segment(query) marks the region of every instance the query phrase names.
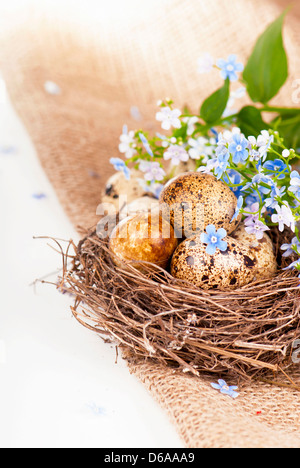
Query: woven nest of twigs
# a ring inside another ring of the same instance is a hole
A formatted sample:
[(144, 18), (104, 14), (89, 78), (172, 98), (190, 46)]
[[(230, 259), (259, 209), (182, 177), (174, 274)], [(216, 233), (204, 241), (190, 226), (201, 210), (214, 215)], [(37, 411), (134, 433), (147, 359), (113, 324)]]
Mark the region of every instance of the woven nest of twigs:
[(281, 269), (290, 263), (291, 259), (286, 260), (280, 253), (280, 244), (291, 241), (292, 233), (286, 230), (282, 233), (274, 230), (271, 234), (277, 257), (278, 275), (269, 280), (258, 281), (233, 291), (203, 290), (177, 279), (158, 267), (143, 273), (131, 266), (127, 270), (114, 266), (106, 240), (101, 240), (94, 231), (87, 234), (75, 247), (75, 254), (71, 256), (67, 249), (64, 266), (71, 257), (73, 267), (69, 269), (65, 266), (59, 287), (75, 295), (72, 311), (78, 321), (107, 339), (114, 341), (123, 348), (131, 359), (153, 359), (166, 366), (172, 366), (197, 375), (201, 373), (229, 374), (248, 379), (268, 373), (288, 376), (293, 367), (293, 344), (300, 335), (299, 322), (300, 312), (299, 279), (295, 271)]

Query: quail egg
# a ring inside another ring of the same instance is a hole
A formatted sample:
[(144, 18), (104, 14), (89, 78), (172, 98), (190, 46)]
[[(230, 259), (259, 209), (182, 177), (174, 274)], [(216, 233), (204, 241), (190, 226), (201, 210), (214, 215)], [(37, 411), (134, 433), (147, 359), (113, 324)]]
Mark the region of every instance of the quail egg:
[(275, 257), (273, 244), (269, 235), (264, 231), (262, 239), (257, 239), (255, 235), (247, 233), (247, 232), (243, 223), (241, 223), (235, 231), (230, 236), (245, 245), (249, 246), (253, 254), (256, 258), (257, 262), (256, 267), (255, 279), (260, 280), (258, 279), (270, 278), (276, 274), (277, 266), (276, 257)]
[(143, 265), (139, 262), (149, 262), (157, 265), (163, 268), (167, 268), (171, 257), (178, 244), (178, 240), (175, 236), (174, 231), (171, 225), (157, 213), (153, 215), (151, 212), (145, 213), (141, 213), (124, 218), (113, 230), (110, 236), (109, 247), (112, 254), (112, 258), (116, 265), (124, 267), (129, 262), (139, 270), (143, 270)]
[(257, 261), (255, 256), (250, 247), (227, 235), (224, 239), (227, 243), (227, 248), (224, 252), (217, 248), (213, 256), (206, 252), (206, 245), (201, 240), (201, 236), (197, 234), (181, 242), (174, 252), (171, 262), (171, 274), (175, 277), (189, 282), (202, 289), (235, 289), (243, 286), (251, 282), (254, 278)]
[(145, 196), (137, 198), (130, 203), (122, 208), (119, 214), (120, 214), (120, 219), (123, 219), (128, 216), (139, 213), (139, 212), (158, 211), (159, 207), (159, 204), (158, 199), (148, 196)]
[(102, 204), (109, 210), (108, 214), (112, 214), (119, 211), (127, 204), (131, 203), (135, 199), (141, 197), (146, 194), (145, 190), (140, 183), (140, 178), (143, 178), (143, 174), (138, 171), (132, 170), (130, 179), (128, 181), (125, 176), (122, 172), (117, 172), (108, 179), (102, 195)]
[(162, 191), (159, 199), (163, 216), (170, 221), (175, 230), (177, 237), (189, 237), (199, 232), (203, 232), (206, 225), (212, 224), (219, 228), (224, 228), (228, 234), (235, 230), (241, 219), (240, 214), (231, 222), (233, 216), (237, 205), (237, 198), (227, 185), (212, 175), (198, 172), (188, 172), (178, 175), (167, 182)]

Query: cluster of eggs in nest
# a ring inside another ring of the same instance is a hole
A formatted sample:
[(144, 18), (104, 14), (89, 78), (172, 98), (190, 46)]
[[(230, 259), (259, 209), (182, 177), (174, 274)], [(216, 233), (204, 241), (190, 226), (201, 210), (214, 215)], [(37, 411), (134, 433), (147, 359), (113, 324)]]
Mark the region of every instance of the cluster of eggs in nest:
[[(272, 277), (276, 273), (277, 265), (271, 238), (265, 233), (259, 241), (254, 234), (247, 234), (240, 215), (236, 216), (237, 198), (227, 185), (212, 175), (196, 172), (184, 172), (170, 179), (163, 188), (158, 200), (153, 198), (143, 190), (134, 177), (128, 192), (128, 182), (124, 182), (124, 186), (117, 191), (111, 180), (107, 186), (106, 191), (107, 202), (111, 195), (117, 199), (122, 190), (128, 195), (127, 204), (119, 211), (120, 221), (110, 233), (109, 246), (112, 258), (116, 265), (124, 267), (129, 263), (142, 270), (145, 261), (148, 265), (155, 264), (168, 271), (176, 278), (187, 281), (203, 289), (237, 289), (255, 280)], [(221, 228), (227, 231), (223, 240), (228, 246), (223, 250), (216, 248), (213, 255), (207, 252), (206, 245), (201, 239), (201, 234), (205, 232), (208, 225), (214, 225), (217, 230)]]

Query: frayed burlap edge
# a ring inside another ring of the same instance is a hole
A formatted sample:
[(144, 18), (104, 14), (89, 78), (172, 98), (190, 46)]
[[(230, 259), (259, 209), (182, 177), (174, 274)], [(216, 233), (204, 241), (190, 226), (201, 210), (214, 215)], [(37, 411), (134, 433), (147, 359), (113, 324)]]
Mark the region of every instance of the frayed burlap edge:
[[(197, 104), (209, 91), (201, 89), (201, 83), (194, 85), (188, 73), (194, 42), (190, 42), (190, 48), (180, 48), (168, 56), (167, 67), (165, 54), (151, 61), (140, 43), (128, 51), (128, 42), (124, 41), (124, 49), (119, 51), (122, 40), (115, 36), (111, 42), (107, 32), (99, 47), (88, 47), (61, 28), (54, 29), (40, 20), (36, 26), (11, 32), (1, 43), (1, 68), (13, 103), (32, 139), (42, 164), (67, 214), (76, 227), (80, 225), (86, 228), (97, 223), (96, 208), (101, 196), (101, 190), (112, 169), (107, 163), (109, 157), (117, 151), (118, 136), (125, 120), (131, 128), (140, 125), (151, 130), (155, 99), (169, 95), (181, 104), (197, 95)], [(300, 393), (294, 390), (265, 383), (257, 383), (240, 388), (240, 395), (236, 401), (213, 390), (206, 378), (196, 378), (171, 369), (161, 368), (150, 361), (128, 362), (129, 369), (146, 387), (169, 415), (184, 443), (188, 447), (300, 447)], [(222, 57), (232, 42), (243, 57), (254, 40), (253, 31), (262, 31), (267, 23), (281, 12), (270, 2), (250, 2), (237, 0), (232, 7), (238, 16), (244, 14), (251, 24), (251, 30), (246, 24), (243, 32), (236, 31), (229, 10), (221, 17), (212, 16), (223, 7), (222, 2), (174, 2), (166, 24), (165, 15), (160, 15), (158, 30), (165, 28), (165, 33), (170, 35), (179, 16), (183, 22), (189, 18), (196, 17), (205, 19), (195, 35), (191, 34), (192, 26), (180, 32), (189, 31), (189, 39), (203, 40), (206, 50), (199, 46), (195, 55), (210, 49), (204, 38), (208, 38), (209, 16), (214, 17), (214, 28), (210, 37), (212, 53), (219, 49)], [(290, 34), (287, 39), (292, 51), (292, 80), (297, 77), (296, 31), (291, 25)], [(62, 94), (55, 96), (45, 93), (44, 84), (49, 79), (59, 84)], [(130, 105), (138, 105), (143, 113), (143, 123), (136, 123), (130, 113)], [(286, 105), (291, 105), (291, 80), (283, 100)], [(141, 25), (135, 32), (139, 41), (147, 40), (144, 33)], [(224, 31), (224, 26), (233, 33), (222, 37), (218, 37), (218, 30)], [(174, 63), (176, 52), (179, 59)], [(213, 78), (209, 85), (215, 86)]]

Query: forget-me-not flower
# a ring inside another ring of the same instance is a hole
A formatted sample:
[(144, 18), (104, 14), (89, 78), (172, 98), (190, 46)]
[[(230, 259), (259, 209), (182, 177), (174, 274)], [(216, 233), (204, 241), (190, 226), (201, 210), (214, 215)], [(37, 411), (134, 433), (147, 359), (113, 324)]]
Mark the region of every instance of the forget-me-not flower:
[(152, 150), (148, 141), (145, 136), (141, 133), (139, 133), (140, 140), (141, 140), (144, 147), (147, 153), (152, 157), (154, 156)]
[(251, 181), (246, 183), (242, 189), (242, 191), (246, 191), (247, 190), (251, 187), (257, 186), (259, 190), (262, 194), (267, 194), (272, 190), (270, 189), (274, 186), (274, 182), (270, 176), (262, 173), (263, 172), (260, 172), (253, 177)]
[(247, 160), (249, 154), (248, 151), (248, 142), (244, 135), (240, 134), (234, 134), (232, 140), (233, 140), (230, 144), (228, 148), (229, 151), (232, 155), (232, 161), (236, 164)]
[(266, 130), (262, 130), (260, 135), (257, 138), (257, 145), (260, 156), (262, 158), (263, 162), (267, 156), (267, 153), (271, 145), (274, 140), (274, 136), (269, 134), (270, 133)]
[(181, 123), (179, 117), (181, 114), (181, 110), (177, 109), (172, 110), (170, 107), (166, 106), (162, 107), (160, 111), (156, 113), (156, 120), (160, 121), (161, 123), (162, 121), (161, 126), (164, 130), (168, 130), (172, 127), (176, 128), (180, 128), (181, 127)]
[(217, 162), (214, 167), (214, 174), (216, 175), (217, 179), (220, 179), (227, 168), (229, 164), (229, 158), (230, 156), (228, 150), (226, 146), (220, 145), (216, 147), (216, 156), (217, 156), (216, 160)]
[(260, 222), (258, 214), (251, 217), (248, 217), (244, 223), (245, 225), (245, 229), (248, 234), (254, 234), (258, 240), (262, 239), (263, 237), (264, 232), (270, 228), (261, 221)]
[(271, 187), (271, 191), (269, 197), (264, 200), (265, 206), (268, 208), (274, 209), (277, 206), (278, 202), (278, 198), (280, 198), (284, 195), (285, 189), (285, 187), (278, 187), (275, 185)]
[(284, 229), (285, 224), (288, 227), (293, 231), (295, 230), (295, 219), (291, 210), (289, 206), (283, 204), (281, 207), (278, 205), (275, 207), (277, 212), (276, 214), (273, 214), (271, 218), (272, 222), (278, 224), (278, 228), (281, 233)]
[(291, 192), (298, 198), (300, 198), (300, 174), (298, 173), (299, 172), (295, 170), (291, 172), (290, 181), (290, 185), (288, 189)]
[[(259, 202), (256, 202), (247, 207), (247, 211), (250, 211), (250, 213), (247, 213), (246, 216), (244, 223), (246, 232), (249, 234), (254, 234), (258, 240), (263, 238), (263, 235), (266, 230), (269, 230), (269, 227), (264, 224), (259, 218)], [(261, 211), (262, 214), (265, 210), (266, 210), (264, 206)]]
[(237, 63), (237, 56), (234, 54), (232, 54), (228, 56), (227, 60), (221, 59), (217, 60), (216, 64), (217, 66), (221, 71), (221, 76), (225, 81), (228, 77), (230, 81), (237, 81), (238, 77), (237, 72), (239, 72), (243, 71), (244, 67), (242, 63)]
[(227, 247), (227, 242), (223, 240), (222, 240), (227, 234), (226, 230), (223, 228), (219, 228), (217, 232), (216, 229), (214, 225), (211, 224), (206, 227), (206, 233), (202, 233), (200, 237), (201, 241), (205, 244), (207, 244), (206, 251), (209, 255), (214, 255), (214, 252), (215, 254), (217, 248), (222, 251), (226, 251)]
[(219, 390), (221, 392), (219, 393), (225, 394), (233, 398), (234, 398), (238, 397), (239, 393), (234, 390), (237, 390), (239, 388), (236, 386), (228, 386), (226, 382), (222, 379), (218, 379), (218, 384), (214, 383), (211, 383), (211, 386), (215, 389)]
[(287, 257), (295, 253), (296, 251), (299, 255), (300, 253), (300, 243), (297, 237), (293, 237), (292, 242), (289, 244), (286, 243), (281, 245), (281, 250), (282, 250), (286, 251), (282, 254), (283, 257)]
[(187, 126), (187, 135), (192, 135), (195, 129), (195, 125), (199, 120), (200, 119), (196, 116), (189, 116), (187, 117), (183, 117), (182, 120)]
[(206, 138), (201, 136), (197, 138), (190, 138), (188, 141), (190, 148), (188, 151), (189, 155), (192, 159), (198, 160), (202, 156), (204, 156), (206, 160), (208, 155), (212, 156), (213, 151), (213, 146), (212, 146), (215, 142), (214, 138), (209, 140)]
[(146, 181), (151, 181), (149, 182), (158, 181), (162, 181), (166, 175), (165, 172), (158, 162), (150, 162), (145, 169), (145, 173), (144, 177)]
[(128, 168), (123, 160), (119, 158), (110, 158), (110, 162), (114, 167), (116, 171), (120, 171), (124, 173), (125, 178), (128, 180), (130, 179), (130, 169)]
[(206, 174), (211, 174), (219, 165), (218, 159), (216, 158), (212, 158), (214, 159), (209, 159), (205, 165), (204, 166), (200, 166), (197, 170), (197, 172), (205, 173)]
[(136, 151), (133, 146), (134, 142), (134, 131), (129, 131), (128, 133), (128, 129), (126, 125), (124, 125), (123, 128), (123, 132), (121, 136), (120, 137), (119, 152), (124, 153), (126, 158), (131, 158), (136, 152)]
[(241, 195), (238, 197), (237, 204), (234, 215), (233, 214), (231, 221), (229, 222), (233, 222), (234, 219), (238, 217), (239, 214), (241, 209), (242, 209), (243, 203), (244, 201), (242, 196)]
[(278, 180), (282, 179), (286, 178), (285, 177), (288, 173), (288, 167), (283, 161), (279, 159), (274, 159), (276, 160), (269, 160), (264, 163), (262, 167), (266, 170), (276, 174), (274, 175), (281, 174), (277, 176)]
[(248, 143), (249, 157), (250, 161), (259, 161), (261, 157), (257, 147), (257, 142), (255, 137), (253, 136), (249, 136), (248, 139)]
[[(226, 184), (228, 184), (229, 187), (231, 191), (235, 194), (238, 199), (239, 196), (243, 186), (242, 183), (242, 178), (240, 174), (236, 171), (230, 168), (224, 176), (224, 180)], [(233, 184), (233, 186), (230, 185)]]
[(217, 164), (214, 169), (214, 174), (215, 174), (217, 179), (219, 180), (222, 176), (226, 170), (229, 164), (229, 156), (226, 152), (225, 154), (220, 154), (217, 159)]
[(166, 160), (171, 160), (172, 165), (179, 165), (180, 161), (184, 162), (188, 161), (189, 157), (188, 153), (187, 152), (184, 148), (183, 146), (177, 145), (170, 145), (170, 146), (164, 153), (163, 158)]
[(138, 179), (138, 182), (145, 192), (151, 193), (154, 197), (158, 199), (162, 190), (164, 186), (163, 184), (158, 182), (152, 181), (150, 185), (147, 183), (145, 179)]
[[(284, 270), (295, 269), (299, 271), (300, 272), (300, 257), (299, 259), (293, 262), (286, 267), (282, 269)], [(298, 277), (300, 278), (300, 273), (299, 273)]]

